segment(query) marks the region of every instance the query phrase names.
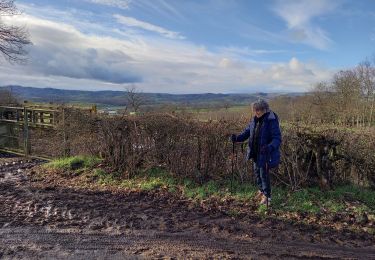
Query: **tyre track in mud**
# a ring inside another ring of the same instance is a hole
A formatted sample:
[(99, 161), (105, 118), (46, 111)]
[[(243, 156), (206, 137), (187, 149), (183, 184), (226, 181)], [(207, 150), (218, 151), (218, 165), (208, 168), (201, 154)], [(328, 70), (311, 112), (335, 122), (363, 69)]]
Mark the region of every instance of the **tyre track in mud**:
[(264, 258), (309, 258), (334, 259), (338, 258), (359, 259), (375, 259), (375, 251), (374, 240), (365, 235), (339, 232), (331, 230), (322, 233), (308, 227), (289, 224), (278, 220), (259, 218), (255, 216), (249, 216), (245, 218), (234, 218), (216, 210), (209, 211), (188, 201), (174, 198), (166, 195), (150, 192), (132, 192), (121, 194), (104, 191), (93, 191), (46, 184), (35, 183), (27, 177), (30, 169), (41, 161), (23, 161), (19, 158), (0, 159), (0, 258), (52, 258), (70, 259), (105, 258), (109, 259), (124, 258)]

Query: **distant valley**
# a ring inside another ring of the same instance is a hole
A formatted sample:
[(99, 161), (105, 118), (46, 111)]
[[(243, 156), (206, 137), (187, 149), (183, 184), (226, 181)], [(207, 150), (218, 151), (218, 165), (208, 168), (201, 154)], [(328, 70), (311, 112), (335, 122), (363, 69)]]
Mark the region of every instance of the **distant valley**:
[[(22, 102), (25, 100), (32, 102), (42, 103), (51, 102), (60, 104), (63, 103), (96, 104), (103, 107), (114, 106), (125, 106), (127, 101), (126, 97), (127, 93), (124, 91), (92, 91), (68, 90), (49, 88), (40, 88), (17, 86), (5, 86), (0, 88), (7, 88)], [(192, 107), (190, 106), (203, 107), (228, 104), (231, 105), (246, 105), (261, 97), (267, 99), (271, 99), (275, 97), (283, 95), (292, 96), (301, 95), (301, 93), (277, 93), (231, 94), (215, 94), (211, 93), (199, 94), (176, 94), (154, 93), (139, 93), (143, 101), (143, 105), (148, 106), (155, 106), (170, 105)]]

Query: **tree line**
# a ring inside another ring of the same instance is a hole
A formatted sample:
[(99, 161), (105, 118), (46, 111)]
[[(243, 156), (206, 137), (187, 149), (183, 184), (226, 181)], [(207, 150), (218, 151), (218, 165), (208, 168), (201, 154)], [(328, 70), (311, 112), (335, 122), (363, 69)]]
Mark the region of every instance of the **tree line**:
[(294, 122), (303, 122), (307, 124), (316, 123), (332, 124), (341, 126), (362, 127), (374, 126), (375, 120), (375, 57), (372, 61), (366, 60), (360, 63), (354, 68), (340, 71), (334, 74), (331, 80), (327, 82), (320, 82), (315, 85), (310, 92), (305, 95), (297, 97), (279, 97), (271, 101), (273, 109), (279, 112), (282, 119)]

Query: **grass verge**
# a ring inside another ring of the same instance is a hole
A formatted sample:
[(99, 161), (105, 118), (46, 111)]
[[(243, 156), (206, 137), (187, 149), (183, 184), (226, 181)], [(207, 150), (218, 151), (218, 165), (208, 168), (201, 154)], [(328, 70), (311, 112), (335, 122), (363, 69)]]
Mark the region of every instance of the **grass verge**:
[[(129, 189), (144, 190), (166, 189), (171, 192), (181, 192), (185, 197), (193, 199), (202, 200), (208, 199), (213, 197), (220, 198), (231, 198), (237, 201), (245, 202), (253, 199), (257, 191), (257, 187), (249, 183), (245, 183), (225, 181), (210, 181), (201, 185), (190, 179), (178, 179), (162, 169), (155, 168), (142, 172), (132, 179), (121, 179), (121, 175), (117, 173), (107, 173), (101, 169), (95, 169), (92, 173), (99, 183), (103, 185), (114, 185)], [(290, 212), (307, 213), (317, 214), (320, 213), (333, 213), (346, 212), (350, 211), (357, 214), (367, 213), (371, 213), (375, 214), (375, 191), (350, 185), (336, 187), (333, 191), (322, 191), (317, 187), (304, 189), (292, 192), (282, 187), (275, 187), (272, 192), (272, 206), (274, 210)]]
[(76, 170), (84, 168), (91, 168), (95, 166), (101, 162), (102, 161), (98, 158), (89, 156), (76, 156), (72, 157), (69, 157), (56, 159), (46, 164), (45, 167), (47, 168), (59, 170)]

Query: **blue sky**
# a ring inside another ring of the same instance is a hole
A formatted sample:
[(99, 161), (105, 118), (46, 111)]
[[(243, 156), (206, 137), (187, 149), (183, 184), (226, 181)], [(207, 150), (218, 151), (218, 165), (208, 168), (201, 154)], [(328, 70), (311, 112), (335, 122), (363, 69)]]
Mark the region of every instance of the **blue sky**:
[(238, 0), (48, 0), (17, 0), (16, 4), (24, 13), (16, 17), (3, 17), (4, 22), (22, 25), (28, 28), (33, 45), (29, 47), (29, 60), (27, 64), (13, 66), (1, 60), (0, 85), (17, 84), (28, 86), (94, 90), (105, 89), (122, 90), (131, 85), (145, 92), (190, 93), (214, 92), (218, 93), (287, 92), (308, 91), (316, 82), (329, 80), (337, 70), (354, 67), (367, 57), (372, 58), (375, 52), (375, 1), (369, 0), (270, 0), (266, 1)]

